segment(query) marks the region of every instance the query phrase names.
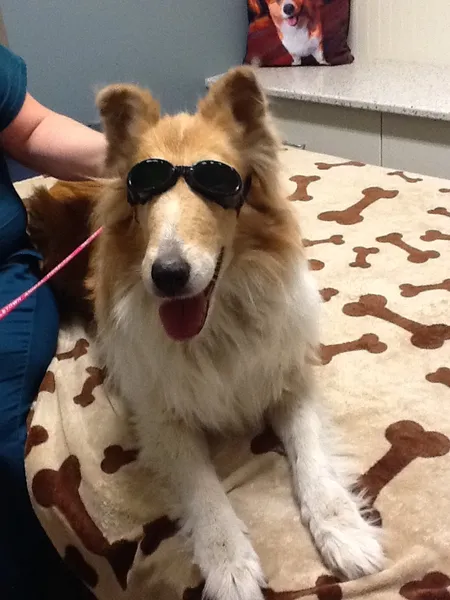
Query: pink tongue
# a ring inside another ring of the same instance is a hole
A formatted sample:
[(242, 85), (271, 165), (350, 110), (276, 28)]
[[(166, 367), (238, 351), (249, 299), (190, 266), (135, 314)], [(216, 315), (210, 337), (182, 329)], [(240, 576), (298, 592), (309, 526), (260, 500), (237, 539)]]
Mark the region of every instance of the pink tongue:
[(164, 328), (168, 336), (177, 341), (182, 341), (187, 340), (197, 335), (202, 329), (205, 321), (207, 308), (207, 301), (205, 295), (202, 293), (194, 297), (184, 299), (168, 301), (162, 304), (159, 310), (160, 317)]
[(296, 26), (298, 21), (298, 17), (296, 15), (295, 17), (291, 17), (287, 19), (287, 21), (290, 26)]

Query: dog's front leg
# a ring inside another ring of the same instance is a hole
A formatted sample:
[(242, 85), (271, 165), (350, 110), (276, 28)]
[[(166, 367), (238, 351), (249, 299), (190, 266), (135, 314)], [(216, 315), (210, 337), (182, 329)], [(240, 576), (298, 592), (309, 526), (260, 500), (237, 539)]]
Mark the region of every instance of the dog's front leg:
[(314, 392), (309, 384), (304, 384), (303, 393), (296, 396), (290, 390), (272, 410), (270, 415), (273, 428), (284, 444), (292, 474), (294, 491), (301, 508), (302, 521), (309, 527), (313, 539), (326, 565), (332, 570), (352, 579), (376, 572), (382, 568), (384, 560), (383, 552), (379, 540), (379, 530), (362, 517), (359, 508), (362, 501), (350, 490), (355, 481), (351, 478), (348, 460), (339, 457), (331, 447), (333, 436), (333, 432), (321, 412)]
[(329, 64), (327, 60), (326, 60), (324, 56), (323, 51), (321, 44), (319, 44), (319, 45), (314, 51), (313, 49), (312, 55), (318, 63), (319, 65), (328, 66)]
[(141, 455), (148, 467), (159, 474), (166, 482), (180, 504), (182, 514), (183, 530), (192, 543), (194, 559), (206, 581), (204, 596), (212, 600), (262, 600), (261, 588), (264, 584), (264, 579), (258, 558), (247, 536), (244, 525), (237, 517), (227, 497), (210, 460), (207, 444), (202, 434), (193, 431), (181, 424), (164, 422), (145, 427), (141, 440), (143, 441)]

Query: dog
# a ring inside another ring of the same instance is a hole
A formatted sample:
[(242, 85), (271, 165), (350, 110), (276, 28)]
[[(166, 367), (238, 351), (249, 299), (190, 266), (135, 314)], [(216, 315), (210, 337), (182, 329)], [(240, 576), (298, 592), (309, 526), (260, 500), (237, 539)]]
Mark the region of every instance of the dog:
[[(128, 406), (139, 443), (141, 460), (170, 487), (181, 512), (182, 532), (190, 542), (194, 561), (205, 579), (204, 597), (220, 600), (262, 600), (265, 581), (262, 567), (242, 522), (234, 512), (210, 460), (205, 434), (212, 432), (229, 433), (269, 424), (283, 443), (291, 469), (293, 490), (301, 515), (327, 567), (351, 579), (377, 572), (385, 563), (378, 528), (361, 515), (362, 498), (353, 491), (354, 480), (350, 464), (332, 444), (333, 430), (318, 395), (313, 366), (319, 342), (317, 327), (320, 301), (303, 249), (299, 224), (280, 179), (279, 142), (271, 123), (266, 99), (251, 67), (237, 67), (213, 84), (193, 115), (160, 116), (159, 106), (149, 92), (133, 85), (111, 85), (100, 92), (97, 101), (108, 145), (104, 179), (95, 198), (86, 201), (87, 188), (79, 193), (93, 228), (105, 228), (93, 246), (85, 286), (80, 280), (79, 298), (93, 300), (98, 346), (113, 385)], [(31, 230), (40, 229), (40, 247), (45, 248), (44, 238), (61, 239), (61, 248), (74, 233), (68, 208), (77, 195), (63, 201), (64, 189), (55, 194), (41, 190), (29, 200)], [(44, 256), (47, 270), (63, 257), (57, 254)]]
[(323, 39), (322, 24), (320, 14), (321, 0), (271, 0), (269, 4), (269, 11), (278, 33), (280, 40), (293, 59), (293, 65), (300, 65), (303, 58), (311, 55), (321, 65), (328, 65), (323, 52)]

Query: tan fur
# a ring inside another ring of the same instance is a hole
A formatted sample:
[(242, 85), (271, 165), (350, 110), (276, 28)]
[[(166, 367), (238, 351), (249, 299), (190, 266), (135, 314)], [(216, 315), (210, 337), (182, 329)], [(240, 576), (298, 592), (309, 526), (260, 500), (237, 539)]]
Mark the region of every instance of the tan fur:
[(122, 171), (135, 147), (136, 143), (140, 136), (142, 128), (157, 121), (160, 113), (159, 103), (155, 101), (149, 92), (133, 85), (112, 85), (99, 92), (97, 99), (97, 105), (105, 126), (105, 133), (110, 141), (106, 161), (107, 171), (114, 173)]
[[(233, 211), (226, 211), (211, 203), (206, 203), (179, 181), (176, 188), (182, 199), (178, 235), (187, 243), (194, 241), (201, 247), (217, 251), (222, 246), (233, 248), (233, 263), (253, 259), (258, 252), (258, 259), (269, 268), (275, 277), (286, 271), (286, 265), (292, 263), (300, 248), (298, 224), (292, 214), (287, 200), (280, 192), (277, 161), (278, 141), (266, 119), (266, 101), (248, 68), (240, 68), (234, 76), (222, 79), (199, 105), (199, 112), (193, 116), (185, 114), (155, 120), (155, 113), (151, 110), (143, 111), (142, 106), (153, 106), (148, 93), (127, 86), (127, 108), (138, 114), (140, 129), (133, 129), (134, 146), (130, 146), (128, 160), (122, 168), (124, 173), (135, 163), (148, 157), (163, 158), (174, 164), (190, 165), (204, 158), (220, 160), (236, 168), (244, 178), (252, 172), (253, 180), (252, 191), (238, 221)], [(140, 264), (147, 248), (162, 226), (160, 210), (165, 198), (154, 204), (133, 210), (126, 202), (124, 186), (119, 183), (107, 190), (95, 213), (95, 226), (108, 226), (96, 246), (92, 283), (97, 304), (98, 318), (102, 321), (111, 310), (111, 302), (125, 290), (136, 284), (140, 276)], [(102, 92), (99, 101), (106, 131), (110, 131), (111, 157), (114, 148), (123, 134), (121, 121), (117, 133), (114, 105), (123, 96), (119, 86), (114, 86), (111, 92)], [(135, 117), (130, 113), (126, 117), (131, 120)]]
[[(349, 465), (329, 449), (330, 427), (320, 413), (309, 359), (318, 344), (317, 328), (319, 295), (312, 282), (302, 247), (299, 226), (279, 181), (278, 141), (270, 122), (266, 100), (251, 68), (243, 67), (232, 70), (213, 86), (195, 114), (159, 118), (157, 106), (148, 92), (133, 86), (113, 86), (100, 93), (98, 102), (109, 144), (107, 170), (111, 178), (103, 182), (100, 196), (83, 200), (84, 208), (93, 209), (92, 226), (105, 228), (92, 249), (88, 285), (94, 301), (98, 348), (111, 378), (129, 408), (140, 445), (141, 460), (167, 482), (176, 503), (181, 507), (183, 531), (192, 545), (193, 559), (206, 579), (205, 594), (215, 600), (262, 600), (263, 575), (257, 556), (229, 502), (211, 464), (204, 432), (237, 430), (269, 420), (285, 446), (292, 473), (294, 492), (302, 508), (302, 515), (327, 565), (351, 578), (379, 570), (383, 557), (376, 530), (358, 512), (359, 501), (350, 490)], [(177, 165), (191, 165), (200, 160), (215, 159), (233, 166), (243, 178), (253, 177), (250, 192), (239, 215), (197, 196), (181, 178), (175, 186), (142, 207), (131, 207), (127, 202), (125, 181), (131, 166), (148, 157), (163, 158)], [(159, 310), (161, 302), (151, 280), (152, 265), (169, 247), (189, 262), (193, 298), (207, 289), (222, 264), (212, 293), (208, 316), (201, 332), (184, 343), (172, 340), (162, 325)], [(44, 249), (46, 234), (57, 240), (58, 220), (68, 218), (67, 208), (78, 201), (77, 187), (71, 187), (63, 208), (47, 219), (50, 198), (58, 196), (62, 188), (53, 188), (48, 195), (36, 194), (31, 203), (32, 226)], [(68, 235), (68, 224), (61, 231)]]
[[(37, 188), (31, 197), (25, 200), (29, 221), (29, 232), (35, 245), (44, 257), (43, 266), (44, 275), (50, 271), (90, 235), (90, 225), (89, 220), (92, 207), (103, 187), (97, 182), (65, 182), (61, 181), (53, 185), (50, 191), (43, 187)], [(92, 307), (84, 282), (88, 272), (89, 249), (80, 254), (52, 279), (50, 283), (57, 298), (63, 323), (72, 320), (76, 314), (89, 322), (93, 318)]]

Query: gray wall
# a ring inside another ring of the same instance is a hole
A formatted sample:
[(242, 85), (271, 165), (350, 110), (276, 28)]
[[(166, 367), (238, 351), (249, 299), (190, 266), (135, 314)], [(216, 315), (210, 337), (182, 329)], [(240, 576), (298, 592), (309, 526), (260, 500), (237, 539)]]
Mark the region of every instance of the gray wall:
[(94, 123), (98, 121), (94, 103), (94, 90), (104, 84), (117, 81), (130, 81), (148, 86), (161, 101), (164, 110), (168, 112), (193, 108), (199, 95), (204, 94), (204, 78), (223, 71), (232, 65), (241, 63), (245, 52), (247, 20), (246, 0), (95, 0), (2, 0), (2, 10), (11, 49), (23, 56), (28, 64), (30, 91), (37, 99), (55, 109), (87, 123)]

